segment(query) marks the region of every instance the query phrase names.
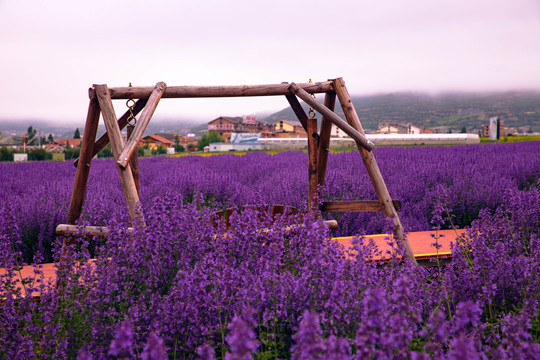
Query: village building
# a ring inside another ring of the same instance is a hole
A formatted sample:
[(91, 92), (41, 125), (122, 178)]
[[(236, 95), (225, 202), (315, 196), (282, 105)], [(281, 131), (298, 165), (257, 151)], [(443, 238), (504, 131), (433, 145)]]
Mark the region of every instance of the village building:
[(274, 127), (272, 124), (268, 124), (257, 121), (255, 115), (247, 115), (249, 116), (237, 117), (226, 117), (222, 116), (213, 120), (208, 123), (208, 131), (216, 131), (226, 142), (230, 142), (232, 133), (260, 133), (262, 137), (270, 137), (274, 132)]
[[(497, 117), (492, 117), (494, 118), (490, 118), (490, 124), (482, 125), (481, 132), (481, 136), (484, 137), (490, 137), (490, 130), (493, 126), (497, 127), (496, 123), (498, 123), (498, 130), (499, 138), (505, 136), (505, 132), (504, 123), (501, 119)], [(497, 129), (494, 129), (493, 132), (497, 134)]]
[(284, 120), (280, 120), (274, 124), (274, 134), (270, 137), (283, 138), (296, 138), (300, 137), (304, 138), (308, 136), (305, 130), (302, 126), (300, 122)]
[(171, 148), (174, 147), (174, 142), (171, 141), (159, 135), (149, 135), (142, 138), (142, 145), (147, 146), (148, 149), (153, 150), (157, 150), (161, 147), (167, 148)]
[(81, 147), (82, 139), (58, 139), (53, 142), (56, 143), (56, 144), (66, 148), (70, 148)]
[(184, 131), (184, 135), (175, 133), (164, 133), (156, 134), (172, 142), (173, 142), (173, 146), (182, 146), (185, 148), (192, 147), (196, 147), (198, 143), (198, 139), (195, 136), (195, 134), (190, 134)]
[(419, 127), (415, 126), (410, 123), (406, 124), (390, 123), (380, 123), (378, 129), (376, 132), (378, 134), (433, 134), (433, 131), (424, 127)]

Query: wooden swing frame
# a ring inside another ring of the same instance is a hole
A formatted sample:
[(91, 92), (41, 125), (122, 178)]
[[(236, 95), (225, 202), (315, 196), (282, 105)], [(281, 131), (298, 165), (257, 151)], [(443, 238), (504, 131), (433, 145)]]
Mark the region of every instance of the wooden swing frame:
[[(164, 82), (159, 82), (153, 87), (119, 87), (109, 88), (105, 85), (94, 85), (89, 90), (90, 100), (79, 157), (74, 163), (77, 168), (67, 220), (67, 224), (59, 224), (56, 230), (58, 235), (74, 234), (80, 230), (75, 224), (81, 215), (92, 158), (110, 142), (128, 209), (130, 221), (144, 223), (144, 216), (139, 205), (137, 147), (152, 116), (161, 98), (249, 97), (254, 96), (285, 96), (294, 112), (307, 134), (309, 166), (308, 171), (309, 182), (308, 205), (310, 211), (316, 210), (336, 212), (382, 212), (393, 221), (393, 237), (405, 245), (407, 258), (416, 264), (415, 256), (409, 243), (404, 235), (403, 228), (398, 215), (399, 203), (391, 198), (372, 151), (374, 144), (367, 139), (343, 79), (339, 78), (323, 82), (307, 83), (286, 83), (266, 85), (216, 86), (178, 86), (168, 87)], [(317, 198), (317, 189), (324, 184), (332, 125), (336, 126), (352, 138), (356, 143), (378, 199), (374, 201), (340, 201), (324, 202), (320, 207)], [(117, 99), (130, 100), (137, 100), (131, 109), (117, 119), (112, 102)], [(303, 109), (298, 98), (322, 115), (321, 129), (318, 133), (316, 119), (309, 118)], [(103, 235), (108, 229), (88, 226), (82, 232), (87, 235)], [(96, 141), (100, 115), (101, 113), (107, 132)], [(345, 116), (345, 120), (341, 119), (334, 111), (337, 96)], [(128, 125), (131, 115), (135, 116), (142, 111), (141, 115), (134, 126)], [(120, 131), (128, 126), (128, 139), (125, 144)], [(325, 93), (324, 104), (316, 100), (313, 94)], [(67, 243), (64, 239), (64, 251)]]

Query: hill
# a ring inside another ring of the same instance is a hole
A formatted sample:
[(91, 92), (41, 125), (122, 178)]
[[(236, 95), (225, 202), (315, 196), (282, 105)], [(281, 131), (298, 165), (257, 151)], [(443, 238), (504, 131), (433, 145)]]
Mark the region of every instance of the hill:
[[(451, 93), (434, 96), (420, 93), (396, 93), (367, 96), (352, 96), (352, 100), (359, 117), (365, 129), (376, 130), (380, 123), (411, 123), (415, 125), (430, 128), (445, 126), (457, 131), (465, 125), (468, 131), (473, 131), (488, 123), (489, 117), (498, 116), (503, 120), (506, 127), (513, 127), (530, 126), (536, 130), (540, 129), (540, 92), (515, 91), (500, 93)], [(265, 121), (273, 123), (280, 120), (297, 120), (291, 108), (286, 108), (267, 117)], [(338, 102), (335, 110), (339, 116), (343, 117), (343, 113)], [(323, 102), (323, 95), (317, 95), (318, 100)], [(310, 109), (306, 104), (302, 104), (306, 112)]]

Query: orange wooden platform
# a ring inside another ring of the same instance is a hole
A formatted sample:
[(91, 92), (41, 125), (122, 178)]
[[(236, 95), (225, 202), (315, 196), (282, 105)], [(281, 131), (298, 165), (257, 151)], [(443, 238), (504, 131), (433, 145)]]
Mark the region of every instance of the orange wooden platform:
[[(441, 230), (436, 233), (432, 231), (410, 232), (407, 237), (417, 260), (418, 261), (428, 260), (432, 258), (451, 258), (450, 242), (455, 242), (456, 237), (466, 234), (466, 230), (462, 229), (456, 230)], [(43, 273), (43, 280), (45, 283), (49, 282), (53, 285), (56, 278), (56, 263), (48, 263), (46, 264), (24, 266), (21, 270), (16, 272), (15, 278), (19, 287), (22, 288), (20, 280), (29, 278), (35, 276), (34, 271), (38, 266)], [(390, 250), (387, 240), (392, 235), (386, 234), (380, 234), (378, 235), (369, 235), (365, 236), (366, 241), (373, 239), (379, 250), (383, 251)], [(351, 244), (353, 237), (338, 237), (333, 239), (348, 248)], [(432, 244), (436, 241), (431, 235), (438, 235), (438, 244), (442, 247), (437, 251)], [(5, 273), (5, 269), (0, 269), (0, 275)], [(39, 296), (39, 294), (34, 294), (34, 296)]]
[[(410, 244), (417, 261), (421, 261), (439, 257), (440, 258), (447, 258), (451, 257), (451, 251), (450, 244), (456, 242), (456, 238), (466, 235), (466, 229), (457, 229), (455, 230), (448, 230), (428, 231), (412, 232), (407, 234), (407, 238)], [(372, 238), (379, 250), (384, 252), (391, 249), (387, 242), (391, 235), (389, 234), (379, 234), (377, 235), (366, 235), (365, 240), (366, 244)], [(354, 237), (350, 236), (351, 237), (338, 237), (332, 239), (349, 248)], [(435, 243), (434, 235), (437, 239), (437, 242), (441, 247), (437, 250), (433, 244)]]

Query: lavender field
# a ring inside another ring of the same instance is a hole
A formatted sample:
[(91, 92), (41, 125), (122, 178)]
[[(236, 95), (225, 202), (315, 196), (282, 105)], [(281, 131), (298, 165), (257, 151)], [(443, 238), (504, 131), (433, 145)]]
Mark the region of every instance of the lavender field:
[[(29, 278), (26, 289), (39, 288), (42, 295), (38, 303), (29, 296), (21, 298), (10, 279), (22, 264), (57, 261), (62, 239), (54, 236), (55, 225), (65, 222), (75, 171), (71, 163), (0, 164), (0, 266), (8, 269), (0, 284), (0, 358), (139, 358), (147, 359), (178, 358), (272, 359), (423, 358), (540, 358), (540, 276), (540, 215), (540, 142), (472, 146), (390, 148), (375, 149), (375, 155), (392, 197), (403, 202), (400, 218), (407, 231), (469, 226), (469, 240), (458, 242), (450, 265), (419, 268), (398, 259), (402, 249), (396, 246), (393, 260), (383, 268), (368, 258), (378, 250), (360, 236), (354, 248), (346, 251), (328, 238), (332, 236), (373, 234), (388, 231), (388, 225), (382, 214), (327, 214), (338, 220), (339, 228), (330, 233), (320, 218), (282, 218), (272, 223), (252, 210), (232, 218), (229, 229), (213, 225), (211, 219), (216, 210), (249, 204), (283, 204), (305, 209), (307, 201), (307, 155), (299, 152), (171, 158), (159, 157), (140, 160), (141, 198), (148, 226), (126, 235), (127, 212), (114, 163), (110, 160), (94, 160), (81, 223), (116, 228), (105, 240), (79, 238), (64, 270), (67, 283), (59, 289)], [(330, 154), (322, 200), (376, 200), (358, 152)], [(304, 223), (294, 233), (285, 231), (287, 224)], [(76, 261), (97, 258), (94, 267)]]

